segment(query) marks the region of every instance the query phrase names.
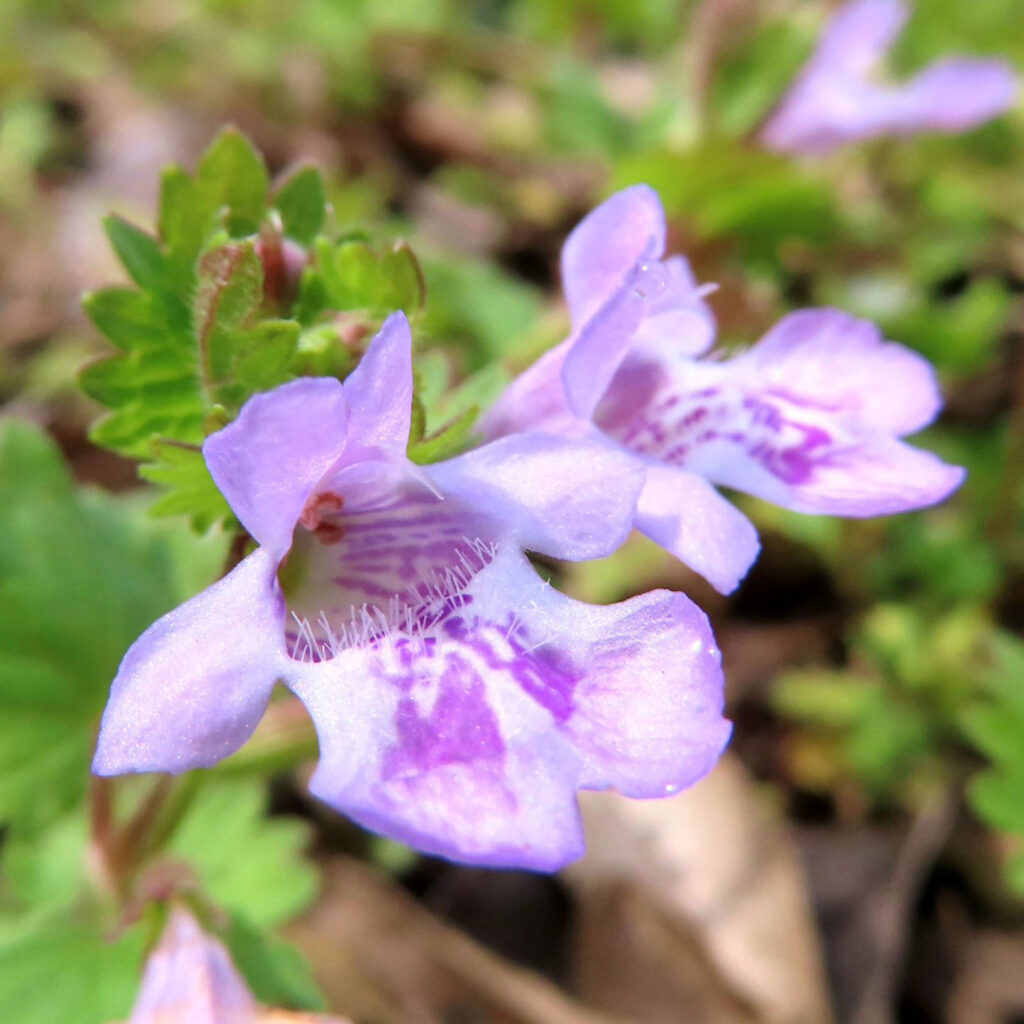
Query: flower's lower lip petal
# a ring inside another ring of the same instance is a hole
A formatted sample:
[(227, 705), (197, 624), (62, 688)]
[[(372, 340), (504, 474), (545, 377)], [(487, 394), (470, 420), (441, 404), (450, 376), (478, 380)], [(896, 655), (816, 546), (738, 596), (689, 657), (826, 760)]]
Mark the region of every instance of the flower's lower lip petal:
[[(730, 736), (730, 724), (722, 717), (724, 686), (720, 655), (706, 616), (686, 596), (657, 590), (615, 605), (594, 607), (566, 596), (511, 559), (497, 559), (488, 570), (489, 580), (481, 574), (479, 592), (486, 587), (514, 596), (523, 643), (531, 643), (539, 678), (528, 687), (535, 701), (551, 714), (551, 726), (570, 742), (580, 758), (577, 788), (614, 788), (631, 797), (666, 796), (694, 782), (711, 768)], [(481, 592), (479, 605), (489, 603)]]
[(882, 438), (863, 443), (819, 461), (807, 482), (791, 488), (789, 494), (777, 502), (796, 511), (861, 518), (892, 514), (925, 507), (942, 501), (960, 486), (966, 474), (963, 468), (947, 464), (933, 454), (892, 439)]
[(235, 751), (249, 738), (263, 714), (284, 656), (284, 605), (276, 583), (276, 565), (268, 553), (259, 548), (226, 577), (156, 622), (135, 642), (120, 666), (102, 722), (93, 769), (99, 775), (149, 771), (181, 772), (198, 767), (208, 767)]
[(609, 390), (597, 422), (609, 435), (650, 462), (661, 462), (798, 511), (860, 516), (887, 514), (929, 505), (945, 497), (963, 477), (958, 470), (895, 440), (896, 436), (918, 429), (934, 417), (941, 403), (933, 371), (921, 357), (899, 345), (885, 342), (877, 326), (834, 309), (816, 309), (788, 315), (753, 349), (726, 362), (692, 361), (659, 364), (660, 374), (649, 372), (649, 394), (635, 384), (636, 368), (628, 366)]
[(729, 726), (722, 717), (722, 676), (718, 653), (704, 616), (683, 596), (657, 593), (603, 609), (578, 603), (544, 584), (520, 552), (504, 548), (468, 585), (468, 604), (429, 637), (390, 636), (343, 652), (330, 661), (293, 664), (286, 679), (312, 715), (320, 741), (322, 758), (310, 786), (316, 795), (366, 826), (434, 854), (476, 864), (554, 871), (583, 852), (575, 790), (614, 787), (634, 796), (663, 796), (687, 785), (708, 771), (728, 738)]
[(701, 779), (714, 765), (731, 736), (731, 725), (723, 716), (724, 684), (720, 655), (705, 615), (683, 594), (654, 591), (613, 606), (588, 609), (589, 629), (594, 637), (590, 655), (590, 670), (574, 690), (574, 714), (569, 720), (577, 746), (585, 756), (581, 787), (589, 789), (614, 788), (626, 796), (642, 798), (669, 796)]
[[(580, 761), (568, 741), (547, 726), (549, 718), (507, 673), (485, 671), (478, 651), (467, 651), (458, 642), (430, 647), (417, 643), (345, 652), (329, 662), (294, 666), (288, 682), (309, 710), (319, 735), (320, 761), (309, 787), (316, 796), (366, 827), (434, 855), (479, 865), (554, 870), (582, 854), (582, 832), (574, 796)], [(518, 722), (522, 735), (507, 730), (508, 720)]]
[(758, 555), (760, 546), (756, 531), (748, 519), (704, 479), (689, 472), (665, 465), (649, 464), (647, 471), (647, 480), (638, 504), (635, 527), (703, 576), (722, 593), (729, 593), (738, 585)]

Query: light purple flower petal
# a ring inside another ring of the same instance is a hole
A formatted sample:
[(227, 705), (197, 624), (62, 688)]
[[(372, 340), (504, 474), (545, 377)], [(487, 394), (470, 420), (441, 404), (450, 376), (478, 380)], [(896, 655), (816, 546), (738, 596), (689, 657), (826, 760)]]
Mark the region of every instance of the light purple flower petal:
[(930, 424), (941, 409), (941, 392), (933, 369), (927, 360), (906, 347), (886, 341), (877, 325), (835, 309), (821, 308), (795, 312), (784, 317), (748, 353), (733, 362), (734, 367), (751, 367), (750, 381), (779, 394), (809, 400), (863, 426), (897, 436), (915, 432)]
[(493, 440), (509, 434), (527, 431), (545, 431), (558, 432), (574, 428), (576, 417), (569, 408), (562, 376), (563, 365), (574, 338), (570, 338), (546, 353), (531, 366), (511, 382), (495, 403), (481, 418), (477, 429), (486, 440)]
[(284, 604), (275, 576), (276, 562), (265, 549), (258, 549), (227, 576), (156, 622), (134, 643), (121, 663), (102, 722), (92, 771), (101, 775), (146, 771), (182, 772), (197, 767), (208, 767), (238, 749), (248, 739), (265, 710), (284, 655)]
[(695, 474), (670, 466), (652, 462), (648, 465), (646, 483), (638, 505), (635, 527), (704, 577), (722, 593), (729, 593), (739, 584), (757, 557), (760, 547), (756, 531), (746, 516), (718, 493), (710, 483)]
[(169, 1024), (174, 1021), (192, 1024), (257, 1024), (260, 1008), (221, 942), (201, 929), (192, 915), (181, 907), (174, 907), (159, 941), (147, 960), (140, 988), (128, 1024)]
[(704, 618), (682, 595), (649, 595), (611, 608), (590, 608), (545, 587), (521, 554), (506, 548), (468, 582), (460, 600), (437, 627), (424, 634), (380, 632), (373, 643), (337, 651), (335, 657), (293, 667), (288, 681), (310, 710), (320, 738), (322, 758), (310, 786), (314, 793), (367, 826), (441, 856), (483, 864), (554, 870), (583, 852), (575, 789), (615, 786), (632, 795), (664, 795), (695, 780), (710, 768), (729, 735), (721, 715), (722, 685), (718, 656)]
[(291, 545), (293, 530), (306, 502), (322, 477), (337, 461), (346, 444), (350, 409), (341, 383), (332, 378), (303, 378), (249, 399), (236, 421), (207, 439), (202, 451), (214, 480), (239, 519), (255, 540), (280, 560)]
[(885, 342), (875, 326), (834, 310), (808, 310), (787, 317), (752, 350), (727, 362), (681, 363), (665, 368), (640, 405), (632, 401), (638, 389), (627, 382), (625, 396), (617, 406), (615, 385), (598, 425), (630, 450), (796, 510), (855, 516), (879, 515), (929, 505), (946, 497), (962, 480), (962, 471), (896, 441), (894, 436), (920, 428), (933, 418), (940, 404), (935, 378), (925, 360), (901, 346)]
[(645, 481), (643, 469), (626, 453), (600, 440), (522, 433), (507, 437), (432, 468), (432, 475), (446, 500), (455, 499), (484, 511), (504, 537), (524, 548), (558, 558), (577, 560), (604, 557), (621, 545), (630, 531), (638, 497)]
[(713, 316), (703, 297), (709, 289), (698, 285), (686, 260), (678, 255), (660, 261), (664, 245), (664, 215), (657, 195), (647, 186), (633, 186), (613, 195), (583, 220), (571, 234), (562, 253), (563, 278), (574, 326), (574, 335), (542, 357), (510, 385), (480, 423), (481, 433), (489, 440), (520, 431), (571, 432), (574, 418), (589, 418), (628, 352), (637, 345), (682, 356), (701, 355), (713, 342), (715, 327)]
[(654, 282), (646, 290), (651, 293), (646, 302), (643, 317), (634, 336), (634, 345), (666, 352), (678, 357), (693, 357), (701, 355), (713, 345), (716, 329), (716, 321), (704, 297), (715, 286), (699, 286), (688, 262), (681, 256), (676, 255), (663, 260), (660, 265), (662, 281)]
[[(589, 419), (627, 356), (637, 348), (668, 353), (678, 358), (701, 354), (711, 345), (716, 324), (703, 298), (704, 290), (697, 286), (688, 264), (675, 256), (666, 261), (642, 260), (623, 276), (618, 286), (578, 329), (565, 356), (562, 374), (568, 406), (580, 418)], [(601, 212), (619, 196), (615, 196), (596, 211)]]
[(562, 370), (562, 379), (569, 407), (576, 416), (583, 420), (589, 419), (631, 348), (633, 337), (642, 320), (645, 302), (644, 279), (653, 277), (657, 272), (652, 266), (643, 265), (636, 268), (620, 290), (614, 293), (595, 315), (582, 326), (566, 354)]
[(349, 408), (349, 448), (376, 448), (404, 458), (409, 438), (413, 390), (413, 379), (411, 355), (411, 334), (407, 318), (403, 312), (396, 312), (387, 319), (356, 368), (345, 381), (345, 392)]
[(332, 378), (303, 378), (251, 399), (234, 422), (206, 440), (202, 450), (214, 479), (240, 521), (259, 544), (269, 548), (278, 559), (284, 556), (291, 544), (294, 527), (319, 482), (336, 467), (344, 454), (349, 462), (364, 458), (391, 458), (400, 469), (412, 469), (405, 459), (411, 412), (412, 381), (409, 327), (404, 315), (398, 312), (388, 319), (356, 369), (343, 384)]
[(1000, 115), (1013, 106), (1018, 89), (1018, 79), (1009, 65), (1002, 61), (961, 58), (940, 61), (916, 76), (902, 88), (897, 108), (898, 129), (909, 132), (927, 129), (950, 133), (967, 131)]
[(902, 135), (925, 131), (964, 132), (1004, 112), (1013, 105), (1018, 87), (1017, 77), (1009, 65), (999, 60), (947, 59), (934, 64), (903, 84), (887, 85), (874, 80), (873, 73), (907, 17), (905, 6), (895, 0), (853, 0), (838, 11), (826, 28), (814, 55), (761, 131), (761, 144), (782, 153), (826, 154), (844, 143), (887, 134)]
[(586, 216), (570, 234), (562, 250), (561, 264), (563, 284), (573, 323), (577, 328), (589, 320), (632, 275), (637, 264), (660, 259), (665, 247), (665, 219), (659, 196), (648, 185), (637, 185), (621, 190)]
[[(762, 496), (799, 512), (837, 515), (851, 517), (868, 517), (897, 513), (928, 506), (943, 500), (961, 485), (965, 477), (964, 469), (945, 463), (935, 455), (890, 438), (876, 437), (837, 447), (816, 459), (805, 478), (790, 482), (787, 493), (780, 497), (773, 486), (766, 486)], [(744, 489), (758, 495), (749, 475), (744, 475)], [(728, 484), (729, 467), (720, 474), (720, 482)]]
[(887, 52), (899, 35), (909, 15), (908, 5), (900, 0), (853, 0), (839, 8), (829, 20), (821, 34), (813, 59), (815, 65), (824, 71), (843, 72), (860, 77), (868, 74), (881, 63)]
[(569, 677), (539, 693), (582, 757), (578, 787), (589, 789), (613, 788), (628, 796), (642, 798), (667, 796), (697, 781), (713, 767), (729, 738), (732, 726), (723, 716), (723, 679), (719, 652), (705, 614), (684, 595), (656, 590), (611, 606), (595, 607), (578, 602), (522, 573), (519, 579), (514, 564), (497, 565), (488, 585), (501, 593), (514, 593), (522, 635), (556, 664), (576, 667)]

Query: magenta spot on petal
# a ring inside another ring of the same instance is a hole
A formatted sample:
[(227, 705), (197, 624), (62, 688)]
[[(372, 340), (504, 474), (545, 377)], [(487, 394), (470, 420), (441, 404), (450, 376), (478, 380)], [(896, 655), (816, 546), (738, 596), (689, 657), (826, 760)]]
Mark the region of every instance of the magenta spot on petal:
[(425, 773), (446, 765), (501, 760), (505, 750), (496, 717), (487, 702), (485, 686), (473, 664), (456, 651), (451, 650), (440, 653), (435, 650), (432, 656), (445, 658), (438, 685), (439, 692), (430, 711), (424, 714), (411, 694), (400, 699), (395, 721), (399, 742), (386, 754), (383, 772), (386, 779)]
[(700, 462), (709, 450), (721, 451), (724, 445), (741, 452), (788, 485), (806, 484), (817, 466), (835, 447), (836, 438), (813, 420), (835, 412), (834, 408), (777, 390), (740, 394), (710, 387), (689, 392), (668, 390), (667, 386), (627, 410), (627, 406), (636, 395), (626, 390), (617, 391), (614, 382), (596, 422), (611, 436), (635, 452), (683, 467)]

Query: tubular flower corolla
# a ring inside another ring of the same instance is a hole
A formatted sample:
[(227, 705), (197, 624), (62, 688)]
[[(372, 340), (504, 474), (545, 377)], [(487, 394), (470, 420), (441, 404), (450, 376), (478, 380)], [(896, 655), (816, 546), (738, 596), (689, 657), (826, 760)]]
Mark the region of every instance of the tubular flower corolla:
[(812, 57), (759, 134), (764, 147), (782, 153), (825, 154), (848, 142), (886, 135), (904, 135), (927, 131), (961, 133), (1001, 114), (1014, 104), (1018, 79), (1008, 64), (996, 59), (947, 58), (934, 63), (902, 84), (885, 85), (876, 80), (876, 71), (907, 20), (908, 10), (901, 0), (853, 0), (839, 9), (827, 24)]
[(490, 438), (532, 428), (594, 439), (629, 454), (647, 474), (634, 521), (638, 529), (695, 569), (724, 593), (734, 588), (757, 556), (759, 544), (752, 523), (711, 486), (723, 484), (800, 512), (866, 517), (922, 507), (941, 500), (960, 484), (964, 471), (898, 440), (931, 422), (941, 405), (939, 390), (929, 363), (908, 349), (885, 341), (874, 325), (833, 309), (812, 309), (788, 315), (751, 349), (728, 359), (705, 356), (714, 339), (714, 321), (686, 263), (679, 255), (662, 261), (666, 223), (657, 195), (647, 186), (633, 186), (613, 196), (584, 219), (571, 234), (562, 253), (563, 281), (573, 324), (572, 335), (509, 385), (483, 423)]
[(590, 438), (521, 433), (425, 468), (406, 459), (412, 392), (410, 333), (402, 313), (387, 322), (349, 379), (303, 378), (251, 399), (234, 422), (207, 440), (203, 451), (212, 476), (258, 547), (219, 582), (156, 622), (129, 650), (114, 681), (94, 760), (95, 772), (171, 771), (211, 765), (239, 748), (256, 728), (276, 682), (284, 682), (305, 704), (317, 729), (321, 755), (310, 785), (313, 793), (364, 825), (432, 853), (480, 864), (555, 869), (583, 852), (575, 790), (613, 788), (633, 797), (665, 796), (694, 782), (710, 769), (730, 735), (722, 710), (721, 661), (705, 616), (683, 595), (659, 591), (601, 608), (574, 601), (542, 582), (524, 552), (575, 561), (609, 555), (628, 535), (645, 473), (625, 451)]

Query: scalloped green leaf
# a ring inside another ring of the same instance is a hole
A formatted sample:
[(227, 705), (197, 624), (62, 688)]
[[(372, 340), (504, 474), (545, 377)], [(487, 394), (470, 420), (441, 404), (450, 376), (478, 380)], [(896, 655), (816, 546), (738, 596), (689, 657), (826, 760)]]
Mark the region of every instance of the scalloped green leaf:
[(266, 792), (261, 780), (216, 777), (208, 779), (168, 844), (169, 850), (185, 859), (196, 870), (205, 892), (218, 904), (243, 916), (257, 928), (271, 927), (299, 913), (313, 900), (318, 888), (318, 874), (302, 854), (310, 838), (307, 824), (295, 818), (266, 817)]
[(317, 167), (308, 166), (300, 169), (286, 179), (274, 196), (273, 205), (280, 214), (284, 234), (303, 245), (310, 245), (321, 230), (326, 217), (326, 194), (322, 177)]
[(157, 443), (154, 447), (156, 454), (155, 461), (139, 466), (140, 477), (163, 487), (163, 495), (149, 508), (153, 516), (187, 515), (191, 517), (193, 527), (200, 533), (206, 533), (215, 523), (232, 519), (231, 510), (212, 478), (199, 449), (168, 443)]
[(123, 652), (150, 623), (182, 599), (172, 550), (141, 510), (100, 493), (75, 488), (52, 441), (31, 425), (12, 420), (0, 424), (0, 706), (0, 821), (34, 832), (81, 800), (88, 781), (88, 766), (98, 720)]
[(166, 284), (167, 261), (159, 241), (151, 235), (117, 215), (110, 215), (103, 219), (104, 230), (119, 259), (133, 281), (143, 290), (159, 290)]

